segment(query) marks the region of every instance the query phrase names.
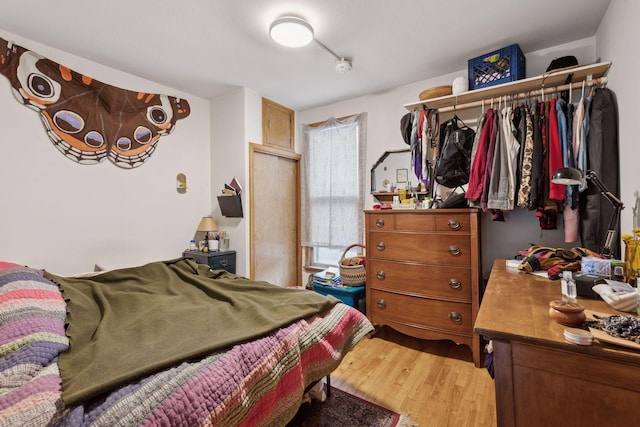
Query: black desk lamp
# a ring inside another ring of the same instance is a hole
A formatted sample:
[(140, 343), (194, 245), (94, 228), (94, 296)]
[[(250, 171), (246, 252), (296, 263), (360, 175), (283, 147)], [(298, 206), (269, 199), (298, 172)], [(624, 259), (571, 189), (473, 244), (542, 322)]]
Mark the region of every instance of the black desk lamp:
[(598, 189), (601, 195), (609, 201), (613, 206), (614, 210), (609, 222), (601, 254), (607, 258), (611, 258), (614, 256), (613, 249), (614, 242), (619, 224), (621, 211), (624, 207), (622, 201), (608, 190), (598, 177), (595, 172), (588, 170), (585, 175), (580, 169), (570, 168), (560, 168), (553, 173), (551, 181), (556, 184), (571, 185), (578, 185), (585, 186), (587, 180), (593, 183)]

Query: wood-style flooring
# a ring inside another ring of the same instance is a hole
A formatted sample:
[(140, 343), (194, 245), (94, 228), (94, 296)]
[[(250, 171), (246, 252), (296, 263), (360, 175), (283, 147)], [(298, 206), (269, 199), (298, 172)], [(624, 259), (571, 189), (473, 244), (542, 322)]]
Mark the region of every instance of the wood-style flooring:
[(447, 341), (433, 341), (416, 339), (402, 334), (387, 327), (382, 327), (373, 335), (360, 341), (352, 351), (347, 354), (341, 364), (331, 375), (331, 384), (355, 395), (406, 416), (421, 427), (435, 427), (448, 426), (465, 427), (496, 426), (495, 395), (494, 382), (486, 369), (474, 367), (470, 348)]

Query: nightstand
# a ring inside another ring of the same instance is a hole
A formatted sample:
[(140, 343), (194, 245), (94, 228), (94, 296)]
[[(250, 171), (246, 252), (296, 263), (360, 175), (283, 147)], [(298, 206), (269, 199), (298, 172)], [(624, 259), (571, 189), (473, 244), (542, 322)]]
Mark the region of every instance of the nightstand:
[(208, 264), (212, 270), (217, 270), (222, 269), (235, 274), (236, 270), (236, 251), (231, 250), (225, 251), (214, 251), (206, 253), (201, 251), (193, 250), (187, 250), (182, 253), (182, 257), (194, 259), (198, 264)]

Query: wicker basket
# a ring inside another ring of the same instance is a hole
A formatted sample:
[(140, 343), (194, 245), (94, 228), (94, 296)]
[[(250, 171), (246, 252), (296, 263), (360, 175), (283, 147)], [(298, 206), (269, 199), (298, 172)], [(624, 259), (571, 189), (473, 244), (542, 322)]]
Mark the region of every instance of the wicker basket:
[(359, 247), (366, 248), (360, 244), (353, 244), (346, 248), (341, 257), (339, 264), (340, 275), (342, 283), (345, 286), (353, 287), (358, 286), (363, 286), (366, 282), (365, 260), (364, 256), (360, 256), (348, 258), (345, 258), (346, 253), (351, 249), (355, 247)]
[(452, 85), (446, 85), (442, 86), (437, 86), (426, 89), (422, 91), (419, 95), (419, 99), (422, 101), (426, 100), (440, 97), (450, 95), (452, 94)]

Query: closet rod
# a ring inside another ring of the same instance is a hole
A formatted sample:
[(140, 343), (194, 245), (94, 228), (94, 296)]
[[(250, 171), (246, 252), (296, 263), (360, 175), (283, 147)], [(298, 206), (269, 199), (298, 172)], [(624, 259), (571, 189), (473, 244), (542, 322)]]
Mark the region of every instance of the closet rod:
[(607, 77), (605, 76), (599, 78), (570, 83), (562, 85), (538, 89), (526, 92), (520, 92), (511, 94), (507, 94), (478, 101), (446, 107), (442, 107), (437, 109), (439, 113), (453, 112), (457, 110), (473, 108), (482, 106), (484, 101), (485, 107), (490, 107), (491, 100), (494, 100), (494, 104), (498, 102), (502, 98), (506, 96), (510, 102), (516, 99), (525, 99), (531, 97), (535, 97), (543, 94), (547, 94), (570, 90), (581, 89), (584, 81), (585, 87), (597, 85), (605, 85), (607, 82)]

